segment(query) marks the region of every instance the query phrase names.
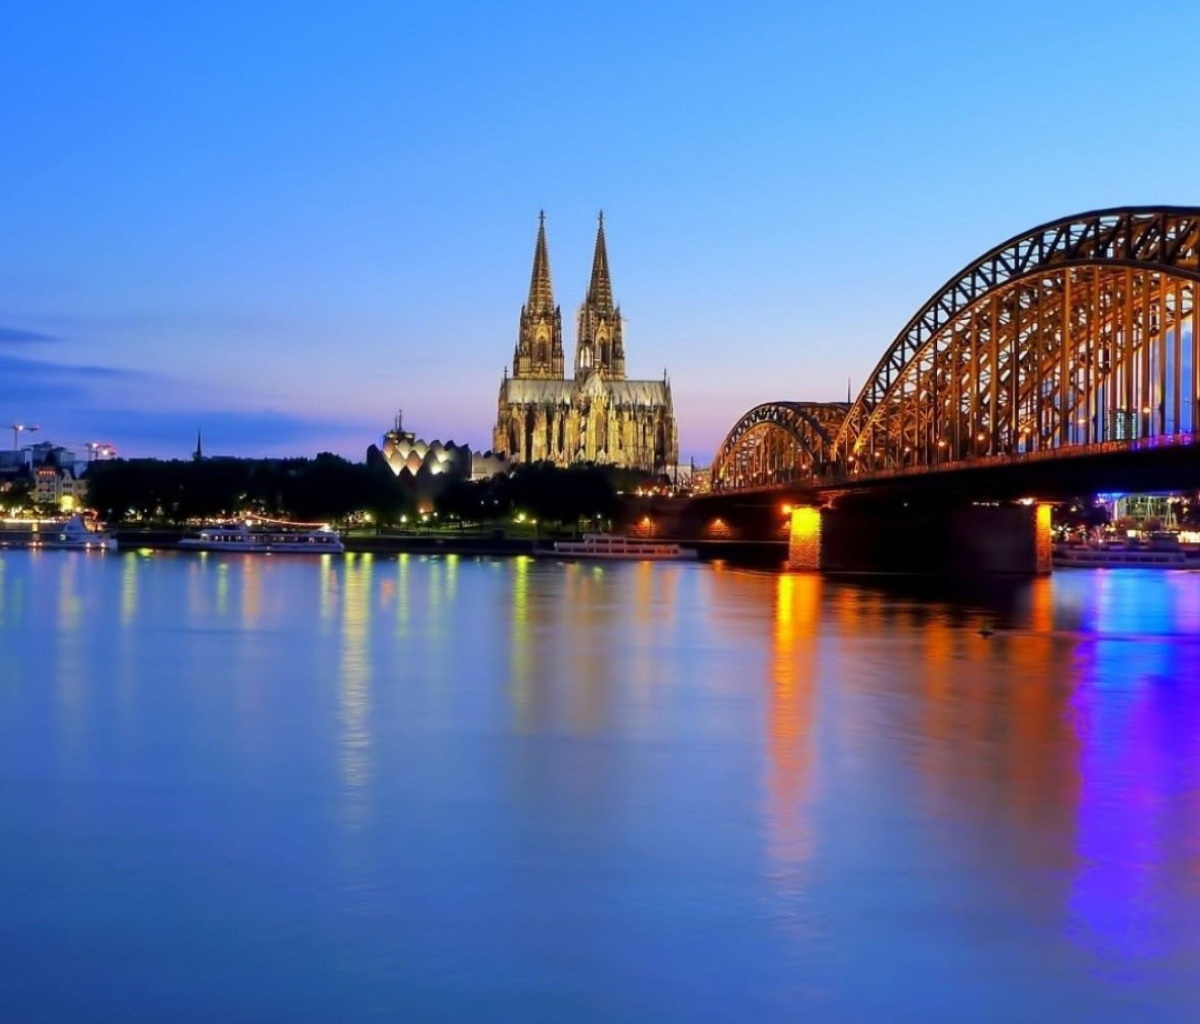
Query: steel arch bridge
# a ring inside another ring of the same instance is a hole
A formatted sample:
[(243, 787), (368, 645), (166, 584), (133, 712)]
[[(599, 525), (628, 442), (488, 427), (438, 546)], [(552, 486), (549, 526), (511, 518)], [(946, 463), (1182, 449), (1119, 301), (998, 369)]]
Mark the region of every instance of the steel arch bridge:
[(834, 438), (850, 407), (849, 403), (770, 402), (756, 406), (740, 418), (723, 441), (713, 462), (713, 480), (723, 490), (766, 487), (802, 482), (825, 473)]
[(731, 430), (713, 461), (713, 489), (732, 490), (773, 486), (773, 474), (795, 467), (790, 480), (824, 487), (888, 477), (1200, 441), (1200, 208), (1156, 207), (1103, 210), (1050, 222), (1000, 244), (955, 275), (925, 303), (894, 340), (838, 423), (822, 420), (823, 433), (790, 429), (784, 409), (814, 409), (807, 403), (778, 403), (753, 409)]

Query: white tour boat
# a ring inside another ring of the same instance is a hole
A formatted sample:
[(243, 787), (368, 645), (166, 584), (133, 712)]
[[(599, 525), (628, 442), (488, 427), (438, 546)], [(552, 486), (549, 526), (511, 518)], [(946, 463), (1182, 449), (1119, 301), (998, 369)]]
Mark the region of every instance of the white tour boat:
[(554, 554), (566, 557), (596, 559), (641, 560), (665, 560), (694, 559), (698, 556), (695, 549), (684, 548), (673, 542), (652, 540), (614, 535), (592, 533), (583, 535), (582, 539), (577, 541), (555, 541), (553, 547)]
[(233, 524), (228, 526), (202, 528), (197, 537), (184, 538), (177, 543), (180, 549), (216, 552), (287, 553), (319, 554), (344, 552), (344, 546), (336, 533), (326, 528), (303, 532), (278, 530), (252, 530), (245, 524)]
[(10, 521), (0, 533), (0, 547), (35, 549), (114, 551), (117, 547), (116, 537), (110, 532), (88, 523), (79, 514), (62, 521), (51, 521), (41, 520), (25, 522)]

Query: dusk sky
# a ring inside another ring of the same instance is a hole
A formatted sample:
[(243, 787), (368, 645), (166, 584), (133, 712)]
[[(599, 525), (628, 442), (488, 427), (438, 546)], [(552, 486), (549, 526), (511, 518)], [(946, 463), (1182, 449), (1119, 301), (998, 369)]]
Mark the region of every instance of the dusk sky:
[(1044, 220), (1108, 205), (1200, 204), (1200, 79), (1192, 53), (1200, 28), (1200, 4), (1180, 3), (529, 4), (279, 3), (24, 3), (5, 6), (0, 97), (0, 423), (40, 423), (41, 438), (71, 445), (110, 440), (126, 455), (188, 455), (200, 427), (210, 454), (311, 454), (328, 448), (359, 459), (400, 407), (418, 434), (489, 447), (501, 372), (510, 361), (531, 262), (539, 209), (545, 209), (556, 300), (562, 305), (568, 361), (587, 280), (597, 210), (604, 208), (616, 300), (623, 307), (629, 376), (672, 378), (682, 457), (705, 463), (727, 429), (746, 408), (769, 399), (834, 399), (859, 386), (896, 333), (936, 287), (985, 249)]

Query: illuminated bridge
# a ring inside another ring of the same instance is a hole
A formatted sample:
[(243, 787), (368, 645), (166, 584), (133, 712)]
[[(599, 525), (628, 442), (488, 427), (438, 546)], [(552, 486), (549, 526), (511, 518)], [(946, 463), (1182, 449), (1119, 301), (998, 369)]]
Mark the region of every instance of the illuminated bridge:
[(843, 495), (938, 491), (977, 499), (1056, 498), (1098, 490), (1200, 486), (1200, 306), (1200, 208), (1158, 207), (1103, 210), (1045, 224), (994, 247), (945, 283), (900, 330), (852, 403), (772, 402), (752, 408), (732, 428), (713, 459), (712, 482), (715, 495), (783, 494), (829, 500)]

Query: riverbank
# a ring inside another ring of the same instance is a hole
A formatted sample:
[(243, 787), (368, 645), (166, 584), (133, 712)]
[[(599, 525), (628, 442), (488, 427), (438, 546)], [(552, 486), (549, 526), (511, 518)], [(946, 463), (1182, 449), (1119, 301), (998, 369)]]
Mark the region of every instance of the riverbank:
[[(352, 553), (394, 553), (403, 552), (433, 554), (454, 554), (488, 556), (509, 556), (534, 553), (540, 547), (548, 549), (552, 541), (515, 537), (472, 535), (432, 534), (347, 534), (341, 538), (346, 551)], [(125, 549), (174, 550), (189, 531), (178, 529), (161, 528), (157, 529), (119, 529), (115, 531), (119, 547)]]
[[(471, 557), (553, 556), (553, 540), (548, 538), (416, 533), (412, 534), (344, 535), (342, 539), (347, 553), (448, 555), (453, 554)], [(782, 541), (680, 540), (681, 544), (696, 549), (701, 561), (722, 560), (741, 565), (768, 567), (778, 566), (786, 558), (787, 544)], [(174, 550), (187, 531), (163, 528), (159, 529), (116, 529), (117, 544), (121, 550)]]

